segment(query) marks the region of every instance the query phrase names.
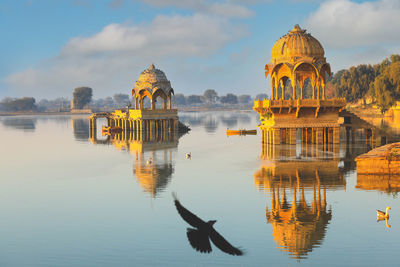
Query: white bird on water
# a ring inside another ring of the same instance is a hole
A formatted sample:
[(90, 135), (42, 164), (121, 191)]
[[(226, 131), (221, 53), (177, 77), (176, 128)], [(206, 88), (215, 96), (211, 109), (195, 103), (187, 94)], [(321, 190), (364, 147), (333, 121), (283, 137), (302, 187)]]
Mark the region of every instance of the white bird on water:
[(191, 159), (191, 152), (187, 153), (186, 152), (186, 157), (187, 159)]
[(389, 218), (389, 211), (391, 208), (389, 205), (386, 209), (386, 212), (380, 211), (382, 210), (377, 210), (377, 219), (384, 219)]

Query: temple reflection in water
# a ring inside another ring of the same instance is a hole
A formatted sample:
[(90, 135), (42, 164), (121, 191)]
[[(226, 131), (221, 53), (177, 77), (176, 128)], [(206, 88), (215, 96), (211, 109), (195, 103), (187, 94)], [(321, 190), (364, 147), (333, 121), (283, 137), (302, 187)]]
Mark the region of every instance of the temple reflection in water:
[(149, 193), (152, 198), (156, 198), (158, 193), (164, 191), (170, 181), (174, 171), (173, 156), (177, 148), (180, 135), (176, 133), (160, 132), (150, 135), (150, 133), (137, 134), (136, 132), (129, 132), (123, 131), (122, 133), (113, 135), (108, 135), (104, 138), (99, 140), (95, 132), (91, 132), (90, 137), (90, 141), (94, 144), (111, 144), (119, 150), (123, 150), (127, 151), (135, 156), (135, 161), (133, 164), (133, 174), (136, 178), (138, 182), (145, 192)]
[(389, 194), (397, 195), (400, 191), (400, 175), (384, 175), (364, 174), (357, 174), (357, 182), (356, 187), (357, 189), (366, 190), (371, 190), (383, 192)]
[(300, 148), (299, 146), (281, 145), (263, 145), (260, 156), (263, 162), (259, 170), (255, 172), (254, 177), (255, 185), (260, 189), (270, 193), (271, 203), (266, 208), (266, 222), (272, 225), (272, 234), (279, 249), (289, 252), (291, 258), (299, 259), (306, 258), (308, 253), (318, 246), (322, 244), (328, 225), (332, 218), (332, 212), (327, 203), (326, 191), (346, 189), (346, 182), (342, 169), (338, 167), (341, 162), (338, 145), (329, 147), (316, 145)]

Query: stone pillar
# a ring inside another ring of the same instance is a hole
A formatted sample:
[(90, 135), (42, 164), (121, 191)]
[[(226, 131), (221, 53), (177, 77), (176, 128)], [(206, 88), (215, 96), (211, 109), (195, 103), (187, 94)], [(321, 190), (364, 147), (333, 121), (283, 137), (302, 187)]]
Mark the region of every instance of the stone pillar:
[(284, 100), (285, 100), (285, 93), (284, 91), (285, 87), (285, 83), (284, 85), (283, 80), (280, 80), (281, 90), (282, 94), (281, 99)]
[(263, 144), (267, 143), (267, 138), (266, 129), (260, 128), (262, 137), (262, 142)]
[(315, 144), (316, 143), (315, 138), (316, 137), (315, 128), (311, 128), (311, 136), (312, 134), (311, 139), (311, 144)]
[(273, 144), (281, 144), (281, 129), (277, 128), (279, 129), (273, 129)]
[(273, 86), (271, 87), (272, 97), (271, 95), (273, 101), (275, 98), (275, 88)]
[(168, 109), (171, 109), (172, 107), (172, 96), (171, 94), (168, 98), (169, 103), (168, 104)]
[(340, 134), (339, 136), (340, 130), (340, 128), (338, 127), (333, 127), (333, 136), (332, 140), (334, 144), (339, 144), (340, 140)]
[(328, 143), (332, 144), (334, 143), (333, 138), (333, 128), (328, 128)]
[(297, 129), (295, 128), (290, 128), (289, 131), (289, 144), (294, 145), (296, 145), (296, 133)]
[(140, 132), (144, 133), (143, 132), (145, 131), (144, 126), (145, 128), (145, 120), (140, 120)]
[(176, 119), (174, 119), (174, 124), (173, 128), (174, 126), (174, 131), (177, 132), (178, 132), (179, 128), (178, 124), (178, 120)]
[(323, 144), (323, 128), (316, 128), (316, 144)]
[(305, 137), (306, 141), (305, 139), (307, 145), (309, 143), (308, 140), (308, 128), (304, 128), (305, 134), (304, 132)]

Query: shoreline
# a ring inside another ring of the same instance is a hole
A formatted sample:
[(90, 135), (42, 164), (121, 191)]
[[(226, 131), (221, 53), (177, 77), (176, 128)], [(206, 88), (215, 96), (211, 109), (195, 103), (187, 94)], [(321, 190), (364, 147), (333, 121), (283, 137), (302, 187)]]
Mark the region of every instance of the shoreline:
[[(42, 116), (49, 115), (89, 115), (93, 113), (100, 112), (111, 112), (109, 111), (104, 111), (82, 112), (59, 112), (53, 111), (55, 112), (0, 112), (0, 116), (31, 116), (44, 115)], [(243, 112), (250, 112), (254, 111), (250, 108), (251, 109), (244, 109), (238, 108), (240, 109), (232, 108), (180, 108), (179, 107), (178, 112), (197, 112), (218, 111), (222, 111)]]

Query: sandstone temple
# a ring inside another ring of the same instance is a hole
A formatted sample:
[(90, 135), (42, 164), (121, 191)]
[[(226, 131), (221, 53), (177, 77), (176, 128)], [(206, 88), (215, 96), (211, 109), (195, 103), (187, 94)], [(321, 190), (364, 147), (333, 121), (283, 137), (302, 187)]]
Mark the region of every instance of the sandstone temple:
[[(170, 82), (167, 78), (164, 72), (158, 69), (153, 64), (141, 73), (132, 90), (132, 95), (134, 104), (132, 108), (129, 104), (127, 108), (116, 110), (113, 112), (106, 112), (94, 113), (90, 116), (89, 125), (91, 132), (91, 139), (97, 132), (97, 118), (106, 118), (107, 126), (121, 128), (126, 135), (133, 135), (134, 140), (143, 139), (149, 140), (152, 139), (158, 139), (167, 133), (177, 133), (179, 130), (179, 124), (177, 110), (172, 108), (172, 96), (174, 92)], [(156, 104), (159, 100), (161, 104)]]
[[(253, 109), (260, 114), (262, 138), (263, 143), (276, 144), (286, 143), (295, 145), (297, 133), (301, 132), (301, 138), (303, 142), (318, 144), (331, 143), (339, 143), (339, 112), (344, 109), (346, 104), (345, 100), (336, 98), (328, 99), (326, 93), (326, 85), (327, 79), (331, 74), (330, 66), (324, 55), (324, 49), (318, 40), (295, 24), (293, 29), (277, 41), (272, 48), (270, 63), (265, 65), (265, 76), (270, 76), (272, 93), (270, 99), (255, 101)], [(312, 89), (306, 96), (305, 88)]]

